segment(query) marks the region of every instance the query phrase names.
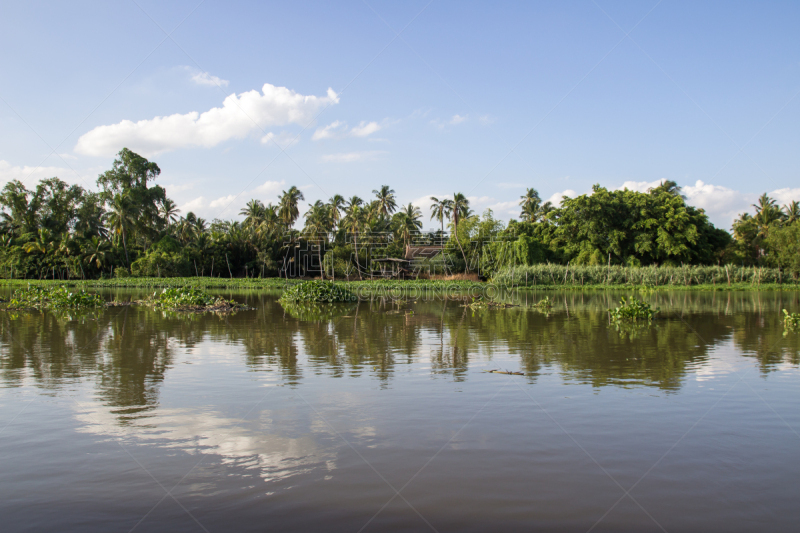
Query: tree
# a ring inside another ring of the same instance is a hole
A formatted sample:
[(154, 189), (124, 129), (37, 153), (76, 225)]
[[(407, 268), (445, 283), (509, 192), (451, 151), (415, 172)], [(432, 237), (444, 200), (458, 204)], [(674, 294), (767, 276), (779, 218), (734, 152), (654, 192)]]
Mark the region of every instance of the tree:
[(245, 226), (254, 227), (259, 226), (264, 221), (266, 208), (261, 201), (257, 199), (251, 199), (246, 205), (246, 207), (240, 210), (240, 215), (245, 216), (244, 224)]
[(341, 212), (345, 207), (346, 203), (344, 198), (340, 194), (335, 194), (329, 201), (330, 211), (333, 229), (336, 230), (341, 220)]
[(408, 247), (410, 243), (411, 236), (417, 232), (422, 228), (422, 223), (420, 220), (422, 216), (421, 210), (410, 202), (409, 204), (396, 214), (398, 225), (398, 231), (404, 241), (405, 246)]
[(462, 253), (462, 256), (465, 262), (465, 269), (468, 269), (467, 259), (460, 241), (458, 234), (458, 225), (461, 220), (470, 216), (471, 212), (469, 208), (469, 200), (461, 193), (454, 193), (454, 195), (451, 206), (451, 210), (452, 222), (454, 230), (454, 234), (459, 247)]
[(541, 204), (541, 199), (538, 192), (535, 188), (528, 188), (525, 194), (520, 197), (521, 199), (519, 203), (522, 209), (521, 216), (520, 218), (525, 221), (532, 222), (536, 220), (538, 211)]
[(299, 212), (298, 203), (305, 200), (303, 193), (295, 186), (291, 186), (288, 191), (283, 191), (283, 192), (279, 200), (279, 215), (286, 228), (291, 228), (299, 216)]
[(107, 217), (109, 226), (113, 233), (121, 236), (126, 259), (126, 264), (130, 266), (129, 256), (127, 246), (127, 236), (135, 224), (138, 213), (136, 208), (126, 193), (116, 193), (112, 199)]
[(88, 243), (84, 257), (87, 264), (91, 264), (94, 263), (98, 269), (102, 269), (106, 261), (109, 245), (107, 241), (96, 236), (93, 236)]
[(322, 250), (323, 246), (328, 240), (328, 234), (333, 227), (330, 206), (324, 204), (321, 200), (317, 200), (309, 209), (305, 215), (306, 221), (304, 229), (304, 233), (307, 238), (318, 242), (318, 257), (322, 279), (324, 279), (324, 270), (322, 267)]
[(387, 218), (396, 211), (397, 205), (395, 195), (395, 191), (387, 185), (383, 185), (377, 190), (371, 191), (375, 194), (377, 201), (375, 213), (386, 218)]
[(166, 197), (159, 208), (159, 215), (164, 225), (168, 227), (175, 223), (179, 219), (178, 213), (181, 211), (177, 208), (177, 204), (172, 200)]
[(441, 226), (442, 240), (444, 235), (444, 220), (449, 218), (452, 208), (452, 200), (445, 198), (441, 200), (432, 196), (431, 199), (433, 203), (431, 207), (431, 221), (435, 218), (440, 221)]
[(800, 220), (800, 203), (796, 200), (787, 205), (784, 205), (782, 210), (784, 215), (785, 222), (788, 224), (792, 224)]

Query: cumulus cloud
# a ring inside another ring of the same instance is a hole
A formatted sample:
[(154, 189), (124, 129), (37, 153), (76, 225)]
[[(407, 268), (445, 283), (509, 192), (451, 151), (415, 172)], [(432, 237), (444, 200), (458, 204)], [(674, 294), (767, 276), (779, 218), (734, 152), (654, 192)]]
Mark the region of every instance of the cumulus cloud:
[(217, 86), (221, 87), (229, 85), (229, 81), (222, 79), (207, 72), (196, 71), (192, 73), (191, 79), (194, 83), (198, 85), (209, 86)]
[(282, 132), (277, 135), (271, 132), (261, 138), (261, 143), (270, 146), (276, 146), (282, 150), (286, 150), (299, 142), (299, 136), (291, 134), (290, 132)]
[(468, 117), (467, 115), (463, 116), (456, 114), (450, 119), (449, 123), (452, 125), (457, 125), (462, 123), (466, 121)]
[(271, 181), (267, 180), (261, 185), (252, 191), (264, 199), (264, 197), (268, 198), (277, 197), (278, 194), (286, 184), (285, 180), (277, 181)]
[(664, 180), (656, 180), (651, 182), (641, 181), (625, 181), (622, 185), (618, 190), (622, 190), (627, 189), (633, 191), (642, 192), (646, 192), (652, 188), (658, 187)]
[(358, 126), (355, 126), (348, 130), (348, 126), (346, 122), (337, 120), (327, 126), (319, 127), (312, 136), (312, 140), (335, 139), (339, 139), (347, 137), (366, 137), (382, 129), (381, 125), (374, 121), (371, 122), (361, 121)]
[(373, 121), (368, 123), (362, 120), (359, 125), (352, 128), (350, 134), (356, 137), (365, 137), (380, 130), (381, 126), (376, 122)]
[(287, 88), (264, 84), (261, 92), (254, 90), (237, 95), (232, 94), (225, 98), (221, 107), (216, 107), (202, 113), (194, 112), (161, 116), (136, 122), (124, 120), (116, 124), (99, 126), (81, 136), (74, 149), (77, 153), (95, 156), (112, 156), (125, 146), (148, 157), (157, 154), (182, 148), (195, 147), (212, 147), (230, 139), (243, 138), (262, 127), (281, 126), (292, 124), (306, 125), (313, 120), (316, 112), (326, 106), (339, 103), (339, 96), (329, 87), (326, 96), (305, 96)]
[(561, 202), (564, 197), (568, 197), (573, 198), (577, 195), (576, 191), (569, 189), (563, 191), (552, 194), (546, 201), (550, 201), (554, 207), (560, 207)]
[(787, 205), (793, 201), (800, 201), (800, 188), (781, 188), (783, 189), (778, 189), (769, 193), (769, 196), (773, 198), (782, 206)]
[(341, 153), (327, 154), (322, 156), (322, 160), (325, 162), (345, 163), (369, 160), (373, 160), (386, 153), (386, 151), (378, 150), (372, 151), (361, 151)]
[(0, 185), (16, 179), (28, 183), (28, 180), (35, 181), (42, 179), (54, 177), (61, 177), (62, 180), (68, 175), (75, 176), (71, 170), (65, 168), (52, 166), (43, 167), (19, 166), (14, 166), (10, 163), (4, 160), (0, 160)]

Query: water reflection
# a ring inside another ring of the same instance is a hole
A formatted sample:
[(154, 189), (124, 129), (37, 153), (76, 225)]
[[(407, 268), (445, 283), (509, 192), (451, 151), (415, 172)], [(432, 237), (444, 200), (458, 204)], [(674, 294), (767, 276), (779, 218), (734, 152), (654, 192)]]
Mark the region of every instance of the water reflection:
[(492, 368), (494, 360), (514, 358), (533, 384), (544, 370), (556, 369), (566, 380), (595, 386), (650, 386), (670, 391), (679, 389), (688, 373), (708, 363), (710, 351), (730, 343), (743, 356), (757, 358), (761, 372), (800, 363), (800, 335), (783, 336), (780, 310), (800, 308), (799, 293), (659, 293), (642, 297), (662, 310), (651, 326), (615, 326), (609, 323), (606, 310), (619, 299), (621, 293), (551, 293), (555, 306), (548, 314), (526, 306), (544, 295), (525, 293), (507, 296), (520, 307), (474, 311), (457, 300), (399, 301), (381, 297), (315, 313), (286, 310), (272, 293), (229, 294), (257, 308), (228, 316), (159, 312), (140, 307), (113, 308), (99, 313), (76, 316), (39, 312), (3, 312), (0, 327), (0, 375), (4, 387), (17, 387), (28, 381), (51, 393), (73, 380), (90, 380), (96, 384), (98, 397), (123, 424), (143, 415), (158, 404), (159, 390), (178, 354), (209, 343), (219, 343), (238, 356), (249, 371), (278, 371), (284, 384), (298, 386), (309, 371), (336, 377), (368, 374), (387, 387), (400, 365), (427, 363), (433, 375), (446, 375), (457, 381), (468, 380), (471, 363), (478, 368)]

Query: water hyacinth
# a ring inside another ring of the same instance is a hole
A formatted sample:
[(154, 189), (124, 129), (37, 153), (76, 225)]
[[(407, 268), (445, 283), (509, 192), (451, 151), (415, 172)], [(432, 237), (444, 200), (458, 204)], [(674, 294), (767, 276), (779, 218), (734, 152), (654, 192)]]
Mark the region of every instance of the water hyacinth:
[(640, 301), (632, 296), (628, 302), (623, 296), (618, 307), (609, 310), (610, 315), (612, 320), (617, 321), (631, 321), (644, 320), (651, 321), (659, 309), (653, 310), (651, 306), (644, 302)]
[(345, 287), (341, 286), (329, 281), (312, 280), (303, 282), (287, 289), (281, 297), (281, 301), (288, 302), (319, 302), (323, 303), (346, 302), (357, 301), (357, 296)]
[(63, 309), (94, 308), (106, 306), (106, 302), (99, 294), (87, 292), (84, 288), (73, 292), (64, 286), (54, 286), (46, 287), (30, 285), (26, 288), (16, 290), (8, 303), (8, 308), (15, 309), (29, 308), (46, 309)]

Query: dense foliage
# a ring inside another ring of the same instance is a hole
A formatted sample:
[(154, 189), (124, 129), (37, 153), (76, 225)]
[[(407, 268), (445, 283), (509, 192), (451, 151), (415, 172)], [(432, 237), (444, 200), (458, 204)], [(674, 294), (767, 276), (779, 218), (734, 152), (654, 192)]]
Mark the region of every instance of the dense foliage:
[[(433, 198), (429, 218), (439, 224), (437, 231), (421, 232), (424, 214), (414, 205), (399, 206), (394, 190), (385, 185), (372, 191), (372, 200), (335, 195), (327, 202), (315, 201), (302, 216), (302, 229), (296, 229), (304, 194), (294, 185), (283, 192), (275, 206), (253, 198), (240, 213), (243, 221), (205, 220), (188, 211), (183, 216), (161, 186), (155, 184), (161, 171), (157, 164), (125, 148), (121, 150), (111, 169), (98, 176), (96, 193), (51, 177), (30, 190), (17, 180), (7, 183), (0, 193), (0, 277), (22, 279), (83, 279), (141, 277), (285, 278), (310, 277), (356, 280), (420, 275), (478, 274), (484, 279), (514, 276), (518, 267), (552, 265), (620, 267), (705, 265), (718, 264), (780, 268), (782, 277), (800, 278), (800, 209), (796, 201), (782, 208), (765, 195), (759, 200), (754, 217), (744, 213), (734, 225), (732, 235), (712, 225), (703, 211), (687, 204), (676, 183), (668, 181), (645, 192), (594, 187), (591, 193), (563, 199), (559, 207), (543, 201), (532, 187), (520, 199), (521, 220), (503, 224), (487, 209), (481, 216), (472, 211), (468, 197), (457, 192), (450, 198)], [(404, 258), (410, 246), (432, 246), (443, 253), (407, 263), (382, 260)]]
[(785, 309), (783, 309), (784, 318), (783, 322), (786, 333), (790, 331), (795, 332), (800, 331), (800, 313), (790, 313)]

